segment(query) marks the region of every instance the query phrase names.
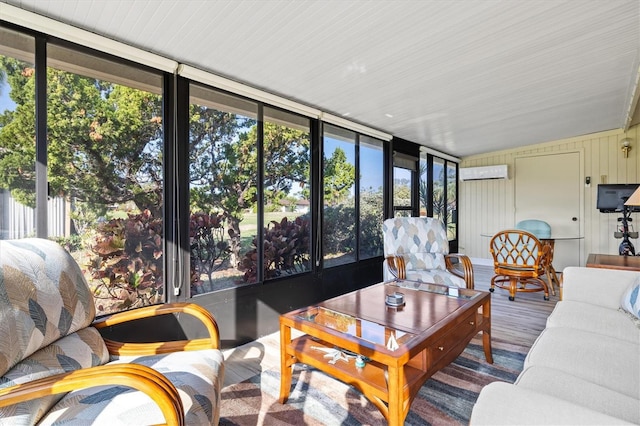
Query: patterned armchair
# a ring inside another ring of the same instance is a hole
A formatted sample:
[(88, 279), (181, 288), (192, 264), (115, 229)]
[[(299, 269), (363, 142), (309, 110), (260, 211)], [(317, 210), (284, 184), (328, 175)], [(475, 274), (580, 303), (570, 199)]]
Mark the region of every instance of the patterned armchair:
[[(21, 425), (44, 424), (107, 424), (111, 425), (172, 424), (218, 424), (220, 394), (224, 372), (223, 357), (219, 347), (219, 335), (215, 319), (200, 306), (185, 303), (150, 306), (117, 314), (95, 321), (95, 308), (92, 295), (78, 266), (69, 253), (56, 243), (42, 239), (0, 241), (0, 405), (0, 424)], [(202, 339), (151, 343), (127, 343), (105, 340), (97, 330), (131, 320), (179, 312), (196, 317), (203, 323), (210, 336)]]
[(466, 255), (449, 253), (449, 245), (446, 231), (442, 222), (437, 219), (426, 217), (399, 217), (385, 220), (383, 224), (384, 248), (385, 263), (383, 270), (385, 282), (396, 279), (443, 284), (474, 289), (473, 271), (470, 259)]

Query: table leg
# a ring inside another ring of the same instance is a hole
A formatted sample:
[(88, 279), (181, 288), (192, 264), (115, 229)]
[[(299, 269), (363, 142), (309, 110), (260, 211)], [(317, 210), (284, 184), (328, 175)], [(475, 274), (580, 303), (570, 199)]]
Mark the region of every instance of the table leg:
[(399, 426), (404, 425), (405, 414), (404, 407), (403, 391), (406, 379), (402, 367), (397, 367), (389, 366), (388, 369), (388, 416), (387, 420), (389, 426)]
[(487, 302), (483, 304), (482, 312), (483, 318), (483, 347), (486, 361), (492, 364), (493, 362), (492, 354), (491, 337), (491, 299), (489, 298)]
[(293, 358), (287, 354), (286, 348), (291, 342), (291, 327), (281, 324), (280, 325), (280, 342), (281, 364), (281, 380), (279, 402), (283, 405), (287, 400), (290, 393), (292, 374), (292, 363), (289, 361)]

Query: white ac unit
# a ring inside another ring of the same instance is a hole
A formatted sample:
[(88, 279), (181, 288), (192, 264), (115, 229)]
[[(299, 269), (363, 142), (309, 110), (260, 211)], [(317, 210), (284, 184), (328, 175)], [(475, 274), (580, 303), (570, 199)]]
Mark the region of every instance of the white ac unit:
[(493, 166), (472, 167), (459, 169), (459, 177), (460, 181), (482, 180), (489, 179), (508, 179), (508, 169), (507, 165), (491, 165)]

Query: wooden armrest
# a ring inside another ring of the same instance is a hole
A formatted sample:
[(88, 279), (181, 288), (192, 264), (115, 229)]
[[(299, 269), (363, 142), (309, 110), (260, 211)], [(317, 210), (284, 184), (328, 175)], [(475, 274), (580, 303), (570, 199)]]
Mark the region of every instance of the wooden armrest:
[[(447, 270), (457, 276), (465, 280), (466, 288), (470, 289), (474, 289), (474, 282), (473, 269), (472, 264), (468, 256), (463, 254), (448, 254), (444, 256)], [(462, 266), (462, 272), (455, 268), (453, 264), (452, 259), (458, 259), (458, 260)]]
[(106, 385), (115, 385), (126, 386), (143, 392), (153, 399), (163, 413), (167, 425), (184, 425), (184, 409), (177, 390), (173, 384), (164, 376), (158, 372), (146, 366), (135, 364), (116, 364), (87, 368), (43, 378), (26, 383), (0, 389), (0, 407), (8, 406), (34, 399), (61, 393), (66, 393), (74, 390)]
[(403, 256), (388, 256), (386, 259), (389, 270), (392, 275), (397, 279), (402, 280), (406, 279), (406, 266)]
[(108, 339), (104, 339), (110, 354), (114, 355), (127, 356), (145, 355), (167, 353), (187, 350), (220, 349), (220, 339), (218, 326), (214, 317), (205, 308), (193, 303), (173, 303), (158, 305), (148, 306), (128, 311), (123, 311), (95, 321), (92, 325), (99, 329), (140, 319), (176, 313), (184, 313), (194, 316), (202, 322), (208, 331), (209, 337), (198, 339), (162, 342), (142, 343), (130, 343), (120, 342)]

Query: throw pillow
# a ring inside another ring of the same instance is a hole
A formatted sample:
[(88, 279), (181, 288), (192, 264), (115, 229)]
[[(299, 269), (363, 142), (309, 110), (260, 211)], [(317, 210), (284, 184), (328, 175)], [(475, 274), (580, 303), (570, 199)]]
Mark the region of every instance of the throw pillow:
[(636, 324), (636, 325), (640, 327), (640, 280), (637, 280), (631, 284), (623, 294), (621, 301), (621, 309), (630, 315)]

